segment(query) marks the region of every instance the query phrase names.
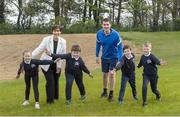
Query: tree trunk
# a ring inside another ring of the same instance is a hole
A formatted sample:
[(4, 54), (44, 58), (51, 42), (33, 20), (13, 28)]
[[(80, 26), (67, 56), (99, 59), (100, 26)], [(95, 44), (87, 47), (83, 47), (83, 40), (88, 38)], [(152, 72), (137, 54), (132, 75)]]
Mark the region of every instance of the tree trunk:
[(116, 20), (117, 25), (120, 25), (120, 21), (121, 13), (121, 6), (122, 0), (119, 0), (118, 11), (117, 22)]
[(60, 0), (54, 0), (53, 8), (54, 10), (55, 20), (55, 24), (60, 24), (60, 18), (59, 20), (60, 12)]
[(96, 23), (96, 28), (97, 26), (97, 15), (98, 7), (97, 0), (96, 0), (94, 4), (95, 9), (93, 11), (93, 16)]
[(22, 0), (18, 0), (18, 8), (19, 12), (17, 22), (17, 28), (20, 29), (20, 25), (21, 25), (20, 21), (22, 14)]
[(4, 14), (5, 10), (4, 12), (4, 0), (1, 0), (0, 3), (0, 24), (5, 23), (5, 19)]
[(92, 15), (92, 10), (93, 0), (88, 0), (89, 4), (89, 19), (91, 19)]
[(83, 15), (83, 22), (87, 21), (86, 20), (87, 7), (87, 0), (85, 0), (84, 8)]
[(116, 3), (112, 2), (112, 22), (114, 25), (115, 17), (115, 4)]
[(173, 23), (175, 21), (178, 15), (177, 6), (177, 0), (173, 0), (173, 4), (172, 15)]
[(153, 31), (157, 31), (158, 29), (158, 24), (159, 26), (158, 22), (159, 20), (160, 6), (160, 1), (156, 0), (154, 0), (152, 1), (153, 5)]

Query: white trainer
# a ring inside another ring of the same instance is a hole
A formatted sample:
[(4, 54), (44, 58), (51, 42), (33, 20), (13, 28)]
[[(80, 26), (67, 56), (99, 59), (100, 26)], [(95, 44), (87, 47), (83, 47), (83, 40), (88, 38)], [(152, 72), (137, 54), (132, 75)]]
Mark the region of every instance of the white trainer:
[(27, 100), (25, 100), (22, 104), (22, 106), (26, 106), (29, 105), (29, 101)]
[(35, 105), (35, 109), (40, 109), (40, 106), (38, 102), (36, 102)]

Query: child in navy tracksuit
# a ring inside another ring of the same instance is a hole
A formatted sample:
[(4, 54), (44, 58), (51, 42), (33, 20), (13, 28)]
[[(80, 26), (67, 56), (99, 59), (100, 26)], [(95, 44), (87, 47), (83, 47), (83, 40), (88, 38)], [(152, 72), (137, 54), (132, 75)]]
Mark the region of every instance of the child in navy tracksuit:
[(79, 89), (81, 97), (81, 100), (84, 101), (86, 97), (85, 94), (85, 90), (83, 82), (83, 74), (82, 70), (83, 71), (88, 74), (89, 74), (89, 76), (93, 78), (93, 77), (88, 69), (85, 65), (84, 61), (83, 60), (80, 56), (80, 54), (81, 50), (79, 45), (73, 45), (71, 49), (71, 53), (63, 54), (52, 54), (47, 51), (47, 54), (56, 59), (60, 58), (61, 59), (65, 59), (66, 61), (65, 71), (66, 81), (66, 104), (69, 105), (71, 104), (71, 96), (73, 81), (75, 80), (76, 83)]
[(35, 106), (36, 109), (40, 109), (39, 100), (38, 82), (39, 78), (38, 73), (38, 65), (44, 65), (51, 64), (55, 63), (51, 60), (40, 60), (32, 59), (31, 51), (27, 50), (23, 52), (23, 61), (20, 65), (20, 69), (19, 67), (16, 77), (17, 78), (19, 78), (22, 71), (24, 70), (25, 72), (24, 76), (25, 80), (26, 87), (25, 92), (25, 100), (22, 105), (25, 106), (29, 105), (29, 97), (30, 93), (31, 77), (32, 79), (33, 86), (35, 101), (36, 101)]
[(125, 91), (126, 86), (126, 82), (128, 81), (132, 89), (133, 98), (134, 100), (138, 100), (137, 95), (136, 89), (135, 78), (135, 56), (131, 51), (131, 49), (129, 45), (125, 45), (123, 48), (124, 55), (123, 56), (120, 62), (116, 65), (115, 69), (116, 71), (120, 69), (121, 69), (122, 72), (121, 85), (120, 89), (119, 94), (118, 100), (120, 105), (122, 104)]
[(143, 70), (143, 81), (142, 92), (143, 102), (142, 106), (148, 105), (147, 104), (147, 88), (149, 81), (150, 83), (152, 92), (156, 95), (156, 99), (159, 100), (160, 100), (161, 96), (160, 93), (157, 88), (158, 78), (158, 76), (157, 71), (158, 73), (157, 65), (161, 65), (162, 63), (162, 65), (166, 63), (165, 61), (161, 61), (152, 54), (151, 55), (151, 50), (152, 48), (151, 43), (147, 42), (143, 44), (143, 55), (141, 57), (140, 61), (138, 65), (138, 67), (139, 69), (142, 65), (144, 69)]

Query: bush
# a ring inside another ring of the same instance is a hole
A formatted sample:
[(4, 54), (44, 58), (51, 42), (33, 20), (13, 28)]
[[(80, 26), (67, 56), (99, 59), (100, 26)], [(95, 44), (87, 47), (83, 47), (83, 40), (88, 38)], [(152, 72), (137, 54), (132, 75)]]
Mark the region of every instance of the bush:
[(0, 24), (0, 34), (12, 34), (16, 33), (14, 29), (15, 28), (12, 24), (4, 23), (2, 24)]
[(180, 31), (180, 18), (176, 19), (175, 20), (173, 26), (174, 31)]
[(95, 23), (93, 20), (89, 20), (85, 22), (83, 22), (81, 21), (76, 23), (72, 25), (67, 29), (67, 33), (93, 33), (97, 31)]

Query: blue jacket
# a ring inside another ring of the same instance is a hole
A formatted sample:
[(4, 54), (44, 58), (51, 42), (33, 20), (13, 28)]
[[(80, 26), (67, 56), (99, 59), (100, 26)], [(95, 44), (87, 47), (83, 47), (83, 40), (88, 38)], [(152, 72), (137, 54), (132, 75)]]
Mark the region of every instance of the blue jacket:
[(109, 35), (106, 36), (104, 33), (104, 31), (105, 30), (101, 29), (97, 32), (96, 36), (97, 40), (96, 41), (96, 57), (99, 57), (99, 52), (102, 45), (102, 57), (100, 58), (107, 59), (112, 59), (117, 58), (115, 59), (121, 60), (123, 54), (122, 47), (122, 42), (118, 32), (113, 29), (109, 29), (111, 30)]

